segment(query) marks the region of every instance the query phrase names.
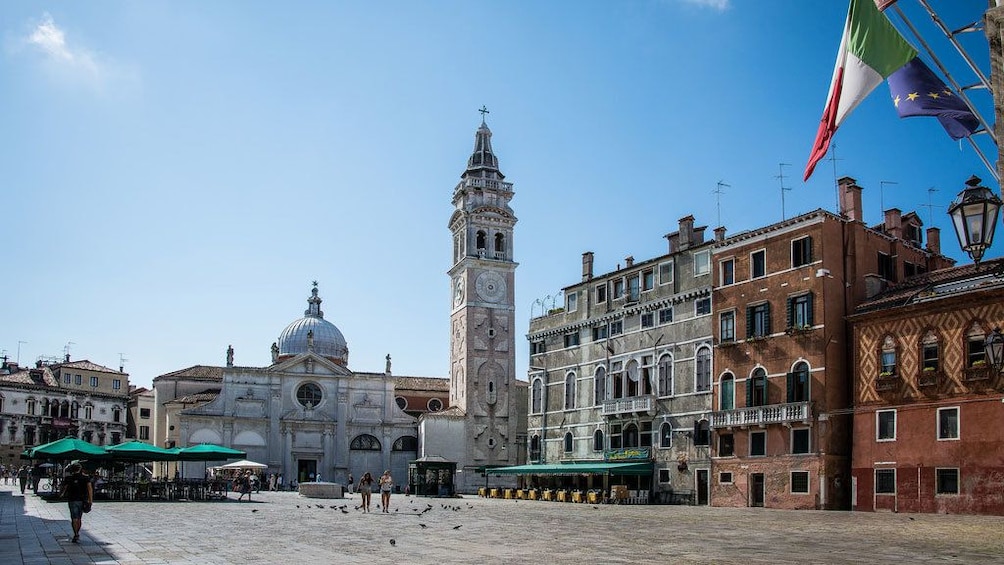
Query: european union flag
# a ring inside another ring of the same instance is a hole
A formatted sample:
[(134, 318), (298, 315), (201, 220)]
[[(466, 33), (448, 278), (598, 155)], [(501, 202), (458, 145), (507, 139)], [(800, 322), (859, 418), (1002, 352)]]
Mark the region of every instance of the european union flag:
[(936, 116), (949, 135), (956, 140), (970, 136), (977, 130), (980, 124), (978, 119), (967, 106), (965, 102), (945, 85), (918, 56), (888, 77), (888, 82), (894, 104), (898, 113), (901, 118), (916, 116)]

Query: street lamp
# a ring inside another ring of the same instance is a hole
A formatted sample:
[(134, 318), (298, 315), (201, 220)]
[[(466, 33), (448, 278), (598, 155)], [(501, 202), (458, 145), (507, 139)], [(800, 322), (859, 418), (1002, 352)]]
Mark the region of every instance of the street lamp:
[(953, 221), (953, 225), (961, 247), (965, 251), (972, 257), (974, 263), (979, 264), (985, 251), (991, 246), (1002, 201), (989, 189), (980, 185), (981, 179), (974, 175), (966, 181), (967, 188), (963, 190), (949, 208), (948, 212)]
[(986, 336), (984, 344), (988, 364), (993, 367), (996, 372), (1000, 372), (1004, 366), (1004, 336), (998, 326), (993, 331)]

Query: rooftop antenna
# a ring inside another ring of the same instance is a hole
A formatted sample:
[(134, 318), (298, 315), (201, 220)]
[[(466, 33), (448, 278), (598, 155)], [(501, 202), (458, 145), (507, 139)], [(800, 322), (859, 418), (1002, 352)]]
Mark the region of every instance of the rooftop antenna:
[(929, 187), (927, 190), (928, 194), (928, 204), (923, 204), (920, 206), (928, 208), (929, 214), (929, 224), (933, 226), (933, 208), (937, 207), (941, 208), (941, 206), (933, 205), (931, 201), (933, 193), (939, 190), (933, 187)]
[(880, 210), (884, 217), (884, 214), (886, 209), (884, 205), (884, 185), (898, 185), (898, 182), (894, 181), (889, 181), (881, 180), (880, 183)]
[(775, 178), (779, 179), (780, 183), (781, 196), (782, 212), (782, 221), (786, 219), (785, 206), (785, 192), (792, 189), (784, 186), (784, 181), (783, 166), (791, 166), (790, 164), (784, 163), (778, 163), (779, 167), (779, 174)]
[(720, 179), (716, 184), (716, 188), (711, 192), (716, 195), (717, 217), (717, 225), (718, 227), (722, 226), (721, 219), (721, 194), (724, 194), (723, 188), (731, 188), (731, 186), (725, 183)]
[(68, 341), (64, 347), (64, 359), (69, 362), (69, 358), (72, 344), (73, 346), (76, 342)]
[(837, 181), (837, 170), (836, 161), (841, 160), (836, 155), (837, 144), (831, 144), (830, 156), (827, 160), (831, 161), (833, 170), (833, 179), (835, 188), (836, 200), (836, 208), (841, 216), (845, 211), (841, 209), (840, 202), (839, 185)]
[(124, 365), (128, 360), (128, 359), (124, 357), (124, 353), (119, 352), (120, 360), (119, 372), (124, 374)]

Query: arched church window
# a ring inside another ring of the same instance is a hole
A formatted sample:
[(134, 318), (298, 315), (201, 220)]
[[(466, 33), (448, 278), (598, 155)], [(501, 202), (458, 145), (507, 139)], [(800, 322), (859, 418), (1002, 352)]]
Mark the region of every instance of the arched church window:
[(368, 434), (363, 434), (355, 437), (350, 443), (350, 450), (356, 450), (381, 451), (381, 444), (377, 438)]
[(505, 249), (505, 236), (500, 233), (495, 233), (495, 247), (494, 251), (498, 254), (499, 253), (504, 253)]
[(309, 382), (303, 384), (297, 389), (296, 394), (297, 401), (306, 408), (312, 408), (317, 406), (320, 402), (322, 398), (322, 392), (320, 388), (316, 383)]
[(476, 248), (479, 250), (485, 250), (487, 247), (487, 234), (483, 231), (478, 231), (476, 235)]
[(418, 447), (418, 438), (413, 436), (403, 436), (394, 441), (392, 448), (392, 451), (417, 451)]

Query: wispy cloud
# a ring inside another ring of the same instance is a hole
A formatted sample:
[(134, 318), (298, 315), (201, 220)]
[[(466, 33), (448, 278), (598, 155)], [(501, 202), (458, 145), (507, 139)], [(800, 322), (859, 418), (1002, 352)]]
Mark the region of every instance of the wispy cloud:
[(730, 8), (730, 0), (680, 0), (686, 3), (705, 8), (709, 8), (721, 12), (725, 11)]
[(25, 51), (33, 53), (38, 56), (39, 65), (56, 81), (76, 87), (83, 87), (103, 93), (114, 84), (136, 84), (136, 74), (116, 65), (114, 61), (95, 52), (80, 42), (68, 40), (66, 32), (56, 22), (50, 14), (44, 13), (39, 21), (33, 22), (29, 25), (29, 30), (19, 39), (16, 51), (21, 52)]

